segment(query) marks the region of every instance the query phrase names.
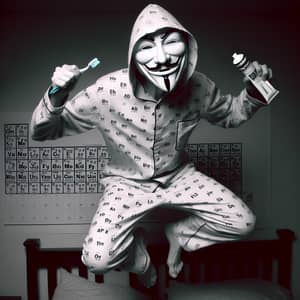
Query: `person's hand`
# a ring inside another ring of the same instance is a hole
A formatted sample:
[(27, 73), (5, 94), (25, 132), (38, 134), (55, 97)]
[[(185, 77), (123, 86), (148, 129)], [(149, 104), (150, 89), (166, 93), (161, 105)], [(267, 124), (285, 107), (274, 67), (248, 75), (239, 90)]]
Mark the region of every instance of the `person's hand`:
[[(258, 62), (257, 61), (253, 61), (252, 64), (254, 68), (256, 75), (262, 79), (263, 80), (270, 80), (272, 77), (273, 76), (272, 69), (270, 68), (265, 64), (261, 64)], [(251, 80), (247, 77), (244, 78), (244, 83), (246, 84), (246, 88), (250, 96), (263, 100), (265, 103), (265, 100), (259, 92), (252, 83)]]
[(57, 86), (58, 87), (66, 92), (70, 92), (74, 87), (77, 82), (79, 77), (80, 77), (80, 72), (79, 68), (75, 65), (68, 65), (64, 65), (56, 68), (51, 79), (52, 83), (53, 86)]
[(75, 65), (64, 65), (56, 68), (51, 79), (52, 83), (52, 90), (54, 86), (58, 88), (58, 90), (53, 93), (51, 93), (51, 88), (49, 95), (53, 106), (57, 107), (63, 105), (66, 101), (68, 97), (69, 93), (75, 86), (81, 74), (79, 68)]

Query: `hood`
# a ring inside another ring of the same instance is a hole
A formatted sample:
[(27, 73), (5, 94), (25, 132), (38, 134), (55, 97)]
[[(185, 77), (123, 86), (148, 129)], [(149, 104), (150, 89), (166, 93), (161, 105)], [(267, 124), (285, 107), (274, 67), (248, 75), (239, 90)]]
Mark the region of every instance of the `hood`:
[(198, 50), (197, 43), (193, 35), (178, 22), (175, 17), (166, 10), (160, 6), (155, 4), (149, 4), (144, 8), (138, 16), (136, 20), (132, 29), (129, 46), (128, 57), (129, 77), (133, 90), (135, 96), (139, 98), (145, 98), (141, 84), (138, 78), (138, 72), (132, 57), (134, 47), (139, 40), (146, 35), (150, 34), (162, 29), (167, 28), (175, 29), (185, 33), (188, 41), (188, 61), (187, 68), (184, 74), (184, 76), (181, 80), (180, 85), (181, 85), (188, 81), (192, 75), (195, 69), (197, 61), (198, 54)]

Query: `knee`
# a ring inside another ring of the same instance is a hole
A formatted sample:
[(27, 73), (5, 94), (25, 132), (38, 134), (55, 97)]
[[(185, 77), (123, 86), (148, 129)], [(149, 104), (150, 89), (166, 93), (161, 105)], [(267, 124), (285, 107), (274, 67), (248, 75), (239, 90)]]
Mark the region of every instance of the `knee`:
[[(95, 243), (97, 244), (84, 242), (83, 247), (81, 259), (83, 263), (90, 271), (94, 273), (101, 274), (105, 273), (112, 269), (114, 266), (113, 258), (114, 254), (113, 251), (107, 249), (111, 249), (110, 245), (105, 245), (107, 247), (104, 247), (104, 245), (105, 244), (98, 241)], [(100, 247), (99, 248), (99, 243), (101, 243)]]
[(91, 272), (96, 273), (103, 274), (109, 271), (110, 269), (110, 262), (102, 253), (88, 250), (87, 249), (83, 249), (81, 259), (83, 263)]

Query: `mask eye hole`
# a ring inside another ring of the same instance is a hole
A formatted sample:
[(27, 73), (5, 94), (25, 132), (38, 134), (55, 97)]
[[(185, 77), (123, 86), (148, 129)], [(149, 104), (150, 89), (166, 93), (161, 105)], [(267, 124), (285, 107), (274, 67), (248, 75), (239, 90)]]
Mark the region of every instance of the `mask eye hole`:
[(166, 44), (171, 44), (179, 42), (177, 40), (173, 39), (174, 40), (169, 40), (164, 43)]
[(137, 47), (136, 51), (149, 50), (153, 48), (155, 46), (154, 43), (148, 40), (142, 40)]
[(185, 41), (184, 40), (182, 36), (179, 32), (171, 32), (171, 33), (167, 35), (167, 36), (164, 40), (164, 44), (171, 44), (181, 42)]

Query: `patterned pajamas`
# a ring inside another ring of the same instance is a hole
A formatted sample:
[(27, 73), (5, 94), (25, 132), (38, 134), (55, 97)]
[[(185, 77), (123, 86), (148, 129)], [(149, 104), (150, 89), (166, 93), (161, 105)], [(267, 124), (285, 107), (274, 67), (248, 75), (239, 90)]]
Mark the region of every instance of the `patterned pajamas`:
[[(135, 256), (134, 249), (134, 237), (133, 232), (138, 221), (153, 209), (162, 206), (171, 207), (189, 212), (190, 216), (174, 224), (174, 231), (181, 247), (187, 251), (192, 251), (219, 242), (232, 240), (236, 239), (252, 230), (255, 222), (255, 218), (252, 213), (241, 200), (225, 187), (209, 177), (196, 170), (192, 164), (189, 164), (176, 175), (166, 188), (153, 182), (138, 182), (119, 177), (108, 177), (103, 180), (105, 190), (97, 211), (94, 217), (88, 234), (84, 242), (82, 259), (84, 263), (88, 265), (92, 271), (102, 273), (126, 263), (126, 261)], [(144, 270), (142, 266), (135, 267), (141, 274)], [(130, 265), (126, 269), (130, 270)]]
[[(221, 93), (214, 82), (205, 75), (197, 71), (198, 46), (195, 37), (188, 31), (168, 12), (159, 6), (150, 4), (139, 15), (132, 29), (128, 52), (128, 67), (99, 77), (97, 81), (80, 92), (60, 106), (54, 106), (47, 91), (33, 113), (31, 123), (31, 137), (36, 140), (55, 139), (66, 136), (79, 134), (92, 130), (98, 130), (104, 140), (111, 158), (103, 171), (105, 177), (102, 179), (105, 189), (84, 244), (82, 258), (83, 262), (94, 272), (104, 272), (117, 267), (126, 267), (130, 271), (130, 261), (134, 267), (137, 248), (134, 237), (134, 231), (139, 220), (157, 207), (170, 207), (186, 211), (190, 216), (172, 225), (172, 231), (183, 249), (190, 251), (218, 242), (236, 239), (253, 229), (255, 218), (242, 201), (226, 188), (210, 178), (195, 170), (194, 166), (186, 161), (185, 147), (192, 132), (203, 118), (212, 124), (226, 128), (238, 127), (252, 117), (258, 109), (264, 106), (263, 102), (250, 96), (245, 88), (236, 96)], [(134, 50), (138, 42), (146, 35), (157, 32), (163, 28), (171, 28), (184, 34), (186, 41), (187, 58), (186, 67), (175, 90), (157, 99), (137, 68), (134, 57)], [(135, 266), (136, 273), (143, 272), (146, 266)]]

